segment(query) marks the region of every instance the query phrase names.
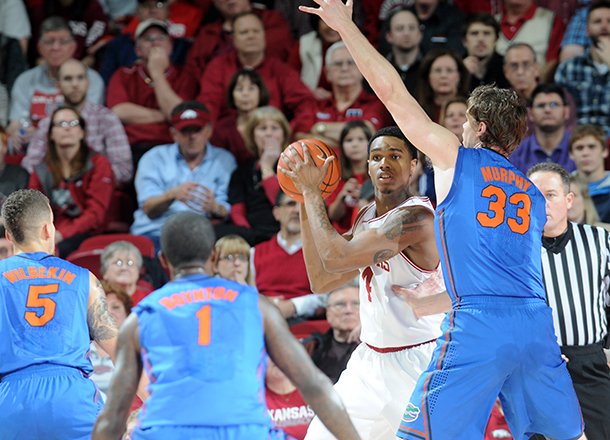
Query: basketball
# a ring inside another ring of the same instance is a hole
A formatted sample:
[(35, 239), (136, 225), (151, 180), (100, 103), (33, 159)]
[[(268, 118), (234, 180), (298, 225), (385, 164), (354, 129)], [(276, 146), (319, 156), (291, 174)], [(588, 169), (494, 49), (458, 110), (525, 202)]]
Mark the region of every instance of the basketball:
[[(339, 160), (333, 149), (320, 140), (311, 138), (295, 141), (286, 148), (294, 147), (302, 159), (303, 157), (303, 145), (307, 146), (311, 156), (317, 166), (322, 167), (326, 158), (333, 155), (335, 158), (331, 163), (324, 179), (320, 185), (321, 194), (324, 199), (330, 196), (337, 186), (341, 178), (341, 173)], [(291, 178), (281, 172), (279, 167), (288, 168), (280, 156), (278, 163), (277, 174), (279, 185), (286, 194), (293, 199), (301, 203), (303, 202), (303, 196), (295, 186)]]

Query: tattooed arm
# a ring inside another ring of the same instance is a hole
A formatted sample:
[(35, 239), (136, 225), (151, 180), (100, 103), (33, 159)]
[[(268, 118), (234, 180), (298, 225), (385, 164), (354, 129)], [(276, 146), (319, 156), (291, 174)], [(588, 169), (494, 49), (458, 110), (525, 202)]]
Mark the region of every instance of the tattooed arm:
[(105, 352), (109, 354), (114, 362), (115, 359), (118, 329), (114, 319), (108, 310), (105, 293), (99, 280), (90, 272), (90, 286), (87, 317), (89, 332), (91, 337)]
[(119, 335), (118, 348), (115, 365), (115, 371), (110, 384), (107, 401), (96, 422), (92, 436), (92, 440), (120, 439), (125, 429), (130, 407), (137, 390), (143, 368), (140, 353), (140, 346), (137, 317), (131, 313), (121, 328)]

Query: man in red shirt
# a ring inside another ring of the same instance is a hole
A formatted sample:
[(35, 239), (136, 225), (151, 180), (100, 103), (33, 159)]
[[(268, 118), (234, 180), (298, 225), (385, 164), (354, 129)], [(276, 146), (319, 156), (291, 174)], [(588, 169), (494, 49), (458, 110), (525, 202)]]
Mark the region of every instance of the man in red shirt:
[(192, 99), (196, 89), (196, 81), (183, 69), (171, 64), (169, 58), (172, 48), (172, 42), (165, 22), (153, 19), (141, 22), (136, 31), (136, 53), (139, 58), (132, 66), (117, 70), (111, 78), (107, 93), (107, 106), (118, 115), (124, 125), (130, 143), (132, 147), (134, 159), (136, 163), (143, 153), (153, 146), (172, 142), (172, 138), (169, 130), (170, 126), (171, 110), (182, 101)]

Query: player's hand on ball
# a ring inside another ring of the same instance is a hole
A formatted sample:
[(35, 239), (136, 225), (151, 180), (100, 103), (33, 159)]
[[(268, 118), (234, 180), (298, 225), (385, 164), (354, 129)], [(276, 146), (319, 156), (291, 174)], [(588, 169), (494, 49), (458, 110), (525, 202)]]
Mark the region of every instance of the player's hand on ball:
[(290, 177), (298, 190), (302, 193), (307, 189), (309, 190), (320, 191), (319, 188), (324, 179), (331, 162), (334, 160), (334, 156), (327, 157), (321, 167), (317, 167), (310, 153), (309, 149), (303, 146), (303, 152), (304, 158), (301, 158), (294, 147), (290, 147), (281, 154), (282, 159), (287, 168), (280, 167), (280, 171)]

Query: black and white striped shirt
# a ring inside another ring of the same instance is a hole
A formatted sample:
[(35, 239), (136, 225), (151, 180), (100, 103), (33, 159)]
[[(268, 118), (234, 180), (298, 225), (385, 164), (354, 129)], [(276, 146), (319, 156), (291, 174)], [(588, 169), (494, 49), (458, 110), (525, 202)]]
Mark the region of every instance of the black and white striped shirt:
[(552, 309), (554, 325), (559, 344), (563, 346), (581, 346), (599, 342), (606, 336), (608, 329), (605, 308), (610, 302), (608, 287), (610, 279), (610, 235), (605, 229), (589, 225), (570, 223), (566, 233), (554, 239), (543, 238), (542, 261), (542, 269), (548, 304)]

